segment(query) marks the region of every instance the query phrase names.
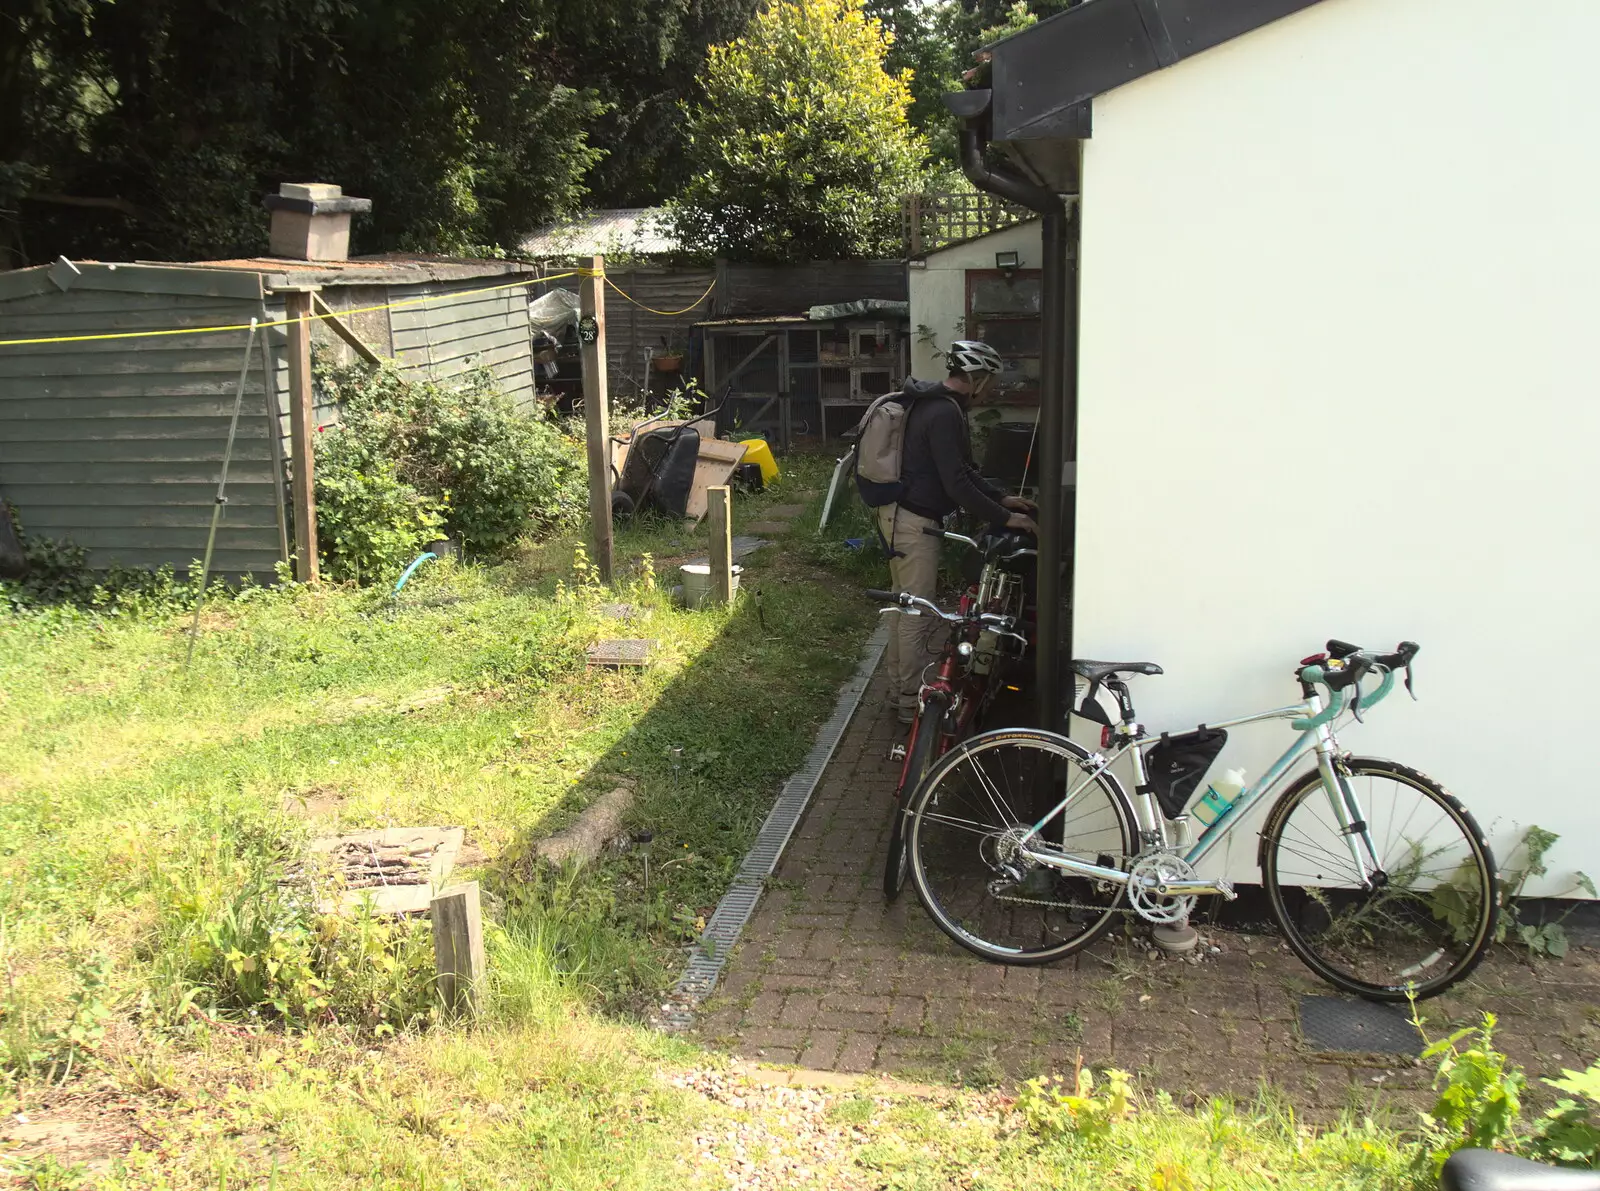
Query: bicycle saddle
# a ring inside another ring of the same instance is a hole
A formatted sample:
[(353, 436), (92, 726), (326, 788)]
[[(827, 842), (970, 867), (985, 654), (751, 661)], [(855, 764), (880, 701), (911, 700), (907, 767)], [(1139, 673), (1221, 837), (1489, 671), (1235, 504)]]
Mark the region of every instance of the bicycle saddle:
[(1097, 681), (1114, 674), (1123, 673), (1133, 673), (1143, 675), (1159, 675), (1163, 673), (1163, 668), (1154, 663), (1144, 662), (1109, 662), (1080, 659), (1072, 661), (1072, 668), (1075, 673), (1091, 681)]
[(1547, 1166), (1508, 1154), (1480, 1149), (1463, 1149), (1451, 1156), (1441, 1171), (1440, 1191), (1600, 1191), (1600, 1172)]

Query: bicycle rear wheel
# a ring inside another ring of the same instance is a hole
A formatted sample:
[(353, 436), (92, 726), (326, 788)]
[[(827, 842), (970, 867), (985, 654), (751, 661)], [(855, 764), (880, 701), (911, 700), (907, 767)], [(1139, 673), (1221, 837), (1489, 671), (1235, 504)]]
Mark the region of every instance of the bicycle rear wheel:
[(1385, 760), (1352, 757), (1343, 765), (1372, 842), (1377, 870), (1372, 881), (1364, 881), (1349, 845), (1365, 850), (1360, 836), (1344, 833), (1318, 770), (1301, 777), (1274, 805), (1263, 828), (1260, 860), (1270, 907), (1290, 947), (1314, 972), (1338, 988), (1373, 1000), (1396, 1001), (1434, 996), (1469, 974), (1492, 942), (1499, 901), (1494, 859), (1472, 815), (1437, 782), (1416, 770)]
[(886, 899), (893, 902), (902, 891), (910, 872), (909, 855), (905, 846), (905, 810), (921, 781), (931, 767), (943, 729), (943, 723), (948, 705), (944, 695), (935, 690), (924, 699), (900, 785), (896, 792), (892, 825), (885, 863), (883, 886)]
[(930, 771), (907, 811), (906, 833), (913, 883), (935, 923), (959, 945), (987, 959), (1019, 966), (1054, 961), (1090, 945), (1108, 929), (1123, 906), (1126, 884), (1071, 876), (1025, 859), (1015, 847), (1022, 834), (1075, 788), (1076, 796), (1042, 833), (1049, 845), (1069, 857), (1123, 870), (1137, 850), (1137, 830), (1132, 808), (1116, 779), (1101, 772), (1077, 789), (1092, 769), (1088, 751), (1063, 736), (1041, 731), (998, 730), (977, 736), (948, 753)]

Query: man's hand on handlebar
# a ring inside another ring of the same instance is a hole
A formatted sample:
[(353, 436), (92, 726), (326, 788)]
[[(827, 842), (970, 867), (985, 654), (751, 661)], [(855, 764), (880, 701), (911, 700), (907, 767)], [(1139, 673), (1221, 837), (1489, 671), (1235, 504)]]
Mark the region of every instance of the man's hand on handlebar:
[(1007, 509), (1028, 514), (1034, 514), (1037, 510), (1037, 504), (1019, 496), (1009, 496), (1002, 498), (1000, 503)]
[(1038, 527), (1034, 519), (1025, 512), (1018, 511), (1011, 514), (1005, 523), (1006, 528), (1023, 531), (1038, 536)]

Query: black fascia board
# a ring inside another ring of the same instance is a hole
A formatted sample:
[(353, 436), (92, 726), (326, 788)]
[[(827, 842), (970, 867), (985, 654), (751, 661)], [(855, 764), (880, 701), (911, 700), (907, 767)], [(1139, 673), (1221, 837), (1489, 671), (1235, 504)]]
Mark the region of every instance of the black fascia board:
[(992, 141), (1015, 141), (1088, 134), (1091, 98), (1320, 2), (1316, 0), (1087, 0), (991, 47)]

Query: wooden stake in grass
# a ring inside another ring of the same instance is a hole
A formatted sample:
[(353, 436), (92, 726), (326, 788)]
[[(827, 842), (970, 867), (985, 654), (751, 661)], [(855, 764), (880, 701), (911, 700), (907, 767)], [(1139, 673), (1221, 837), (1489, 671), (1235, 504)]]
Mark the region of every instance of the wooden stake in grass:
[(313, 437), (315, 426), (312, 371), (310, 357), (310, 319), (312, 315), (312, 290), (287, 290), (284, 295), (287, 319), (292, 453), (295, 545), (295, 579), (304, 583), (315, 583), (319, 577), (316, 520)]
[(710, 574), (712, 600), (725, 606), (731, 602), (733, 588), (731, 530), (731, 487), (724, 485), (707, 488), (710, 535)]
[(595, 560), (603, 584), (610, 585), (613, 580), (613, 550), (610, 473), (611, 459), (606, 376), (607, 360), (605, 334), (605, 257), (597, 255), (581, 261), (579, 341), (581, 357), (591, 518)]
[(487, 968), (482, 931), (479, 884), (472, 882), (445, 890), (431, 901), (431, 915), (435, 949), (437, 984), (447, 1014), (475, 1015), (482, 1007), (482, 981)]

